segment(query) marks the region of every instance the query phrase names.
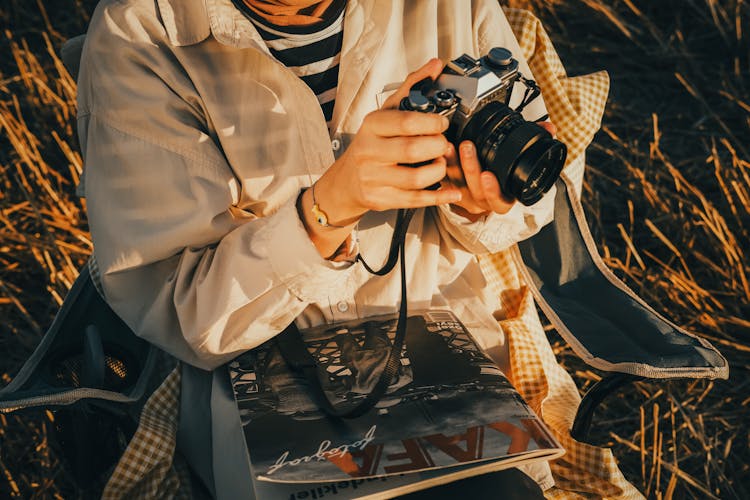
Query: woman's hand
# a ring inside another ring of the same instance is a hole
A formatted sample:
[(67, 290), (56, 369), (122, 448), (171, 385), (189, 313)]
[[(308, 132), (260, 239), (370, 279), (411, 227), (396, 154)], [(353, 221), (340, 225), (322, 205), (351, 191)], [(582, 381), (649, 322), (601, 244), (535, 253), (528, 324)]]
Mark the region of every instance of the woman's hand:
[[(450, 147), (446, 159), (448, 165), (446, 169), (447, 176), (441, 185), (445, 188), (458, 188), (462, 194), (462, 200), (452, 203), (452, 208), (455, 212), (472, 221), (492, 212), (503, 214), (508, 212), (516, 202), (502, 193), (498, 181), (494, 174), (488, 171), (482, 171), (477, 155), (475, 145), (470, 141), (463, 141), (459, 146), (458, 156), (454, 147)], [(550, 122), (539, 122), (538, 124), (543, 127), (555, 137), (556, 127)]]
[[(396, 92), (386, 102), (383, 109), (368, 114), (347, 150), (332, 165), (315, 184), (315, 201), (326, 214), (332, 227), (322, 227), (315, 221), (311, 212), (313, 203), (311, 190), (306, 190), (298, 203), (300, 215), (311, 238), (321, 254), (326, 257), (333, 255), (362, 215), (371, 210), (378, 211), (399, 208), (417, 208), (458, 202), (461, 198), (461, 190), (449, 185), (439, 190), (425, 190), (429, 186), (439, 182), (446, 177), (446, 158), (450, 145), (442, 133), (448, 128), (448, 120), (440, 115), (395, 109), (414, 83), (428, 77), (435, 78), (442, 70), (442, 61), (433, 59), (409, 76)], [(416, 167), (404, 165), (428, 161), (426, 165)]]
[[(356, 221), (369, 210), (380, 211), (397, 208), (416, 208), (455, 202), (459, 199), (460, 191), (451, 187), (438, 191), (430, 191), (425, 188), (442, 180), (446, 174), (446, 156), (450, 145), (442, 133), (448, 126), (448, 120), (440, 115), (391, 109), (375, 111), (366, 116), (362, 125), (349, 147), (316, 183), (316, 197), (334, 225), (346, 225)], [(426, 165), (416, 167), (405, 165), (427, 161)]]

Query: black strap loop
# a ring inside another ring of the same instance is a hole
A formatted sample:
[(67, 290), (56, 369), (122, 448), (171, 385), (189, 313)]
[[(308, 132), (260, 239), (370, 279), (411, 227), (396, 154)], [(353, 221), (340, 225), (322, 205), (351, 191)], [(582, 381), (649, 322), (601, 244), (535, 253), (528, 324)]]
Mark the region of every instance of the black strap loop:
[[(363, 258), (361, 254), (357, 255), (357, 261), (362, 263), (365, 268), (369, 273), (380, 276), (385, 276), (393, 269), (399, 256), (399, 247), (404, 243), (407, 230), (414, 213), (414, 209), (402, 209), (398, 211), (394, 231), (391, 242), (388, 259), (384, 265), (377, 271), (372, 269)], [(406, 297), (402, 291), (402, 303)], [(401, 251), (403, 265), (403, 250), (402, 253)]]
[(405, 239), (409, 224), (414, 214), (414, 210), (399, 210), (391, 243), (388, 259), (381, 269), (374, 271), (359, 254), (357, 260), (372, 274), (383, 276), (389, 273), (393, 268), (400, 255), (401, 287), (401, 300), (395, 338), (388, 359), (379, 379), (370, 393), (353, 408), (338, 409), (333, 406), (325, 393), (317, 373), (317, 362), (307, 348), (297, 327), (293, 321), (281, 334), (276, 337), (276, 342), (282, 355), (292, 370), (302, 373), (309, 382), (313, 395), (322, 411), (333, 418), (356, 418), (368, 412), (382, 399), (391, 383), (398, 374), (407, 326), (407, 295), (406, 284)]

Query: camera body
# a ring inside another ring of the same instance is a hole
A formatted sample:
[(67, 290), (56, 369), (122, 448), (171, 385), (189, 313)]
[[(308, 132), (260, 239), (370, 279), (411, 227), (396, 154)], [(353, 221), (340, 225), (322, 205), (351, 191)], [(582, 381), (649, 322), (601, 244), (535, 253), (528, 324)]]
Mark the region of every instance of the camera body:
[[(526, 205), (534, 204), (549, 190), (559, 176), (568, 151), (564, 144), (556, 140), (542, 127), (523, 118), (520, 113), (525, 106), (541, 94), (538, 86), (519, 72), (519, 64), (510, 51), (501, 47), (495, 47), (478, 60), (465, 54), (449, 62), (436, 80), (425, 79), (412, 86), (408, 95), (400, 102), (400, 109), (439, 114), (447, 117), (451, 123), (445, 134), (448, 140), (457, 145), (466, 139), (474, 142), (483, 169), (493, 171), (504, 193)], [(515, 110), (508, 107), (512, 91), (517, 81), (525, 84), (526, 92), (520, 105)]]

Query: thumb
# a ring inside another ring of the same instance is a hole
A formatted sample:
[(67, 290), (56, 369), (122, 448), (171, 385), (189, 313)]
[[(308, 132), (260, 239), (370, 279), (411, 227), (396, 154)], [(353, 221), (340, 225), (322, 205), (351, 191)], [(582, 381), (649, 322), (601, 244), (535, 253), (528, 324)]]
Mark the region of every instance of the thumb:
[(440, 74), (444, 66), (443, 62), (437, 58), (431, 59), (421, 67), (408, 75), (397, 91), (390, 96), (384, 103), (382, 109), (389, 109), (398, 108), (400, 101), (407, 96), (412, 86), (418, 82), (426, 78), (436, 79)]
[(555, 124), (550, 121), (544, 121), (540, 122), (537, 122), (537, 124), (549, 132), (552, 137), (556, 137), (557, 132), (557, 128)]

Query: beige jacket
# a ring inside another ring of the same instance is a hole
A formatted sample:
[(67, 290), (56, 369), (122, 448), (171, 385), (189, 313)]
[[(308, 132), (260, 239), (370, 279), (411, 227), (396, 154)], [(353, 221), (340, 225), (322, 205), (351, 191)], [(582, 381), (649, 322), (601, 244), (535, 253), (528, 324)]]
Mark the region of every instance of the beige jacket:
[[(273, 337), (296, 318), (300, 327), (396, 311), (400, 299), (398, 271), (386, 277), (370, 276), (360, 264), (334, 263), (321, 258), (307, 236), (295, 208), (295, 200), (335, 159), (386, 89), (433, 56), (448, 60), (465, 52), (478, 57), (494, 46), (506, 46), (521, 60), (521, 51), (496, 0), (417, 1), (350, 0), (346, 8), (341, 63), (331, 136), (313, 92), (271, 56), (258, 33), (229, 0), (103, 0), (92, 19), (83, 54), (79, 80), (79, 129), (85, 160), (85, 192), (100, 281), (107, 301), (135, 332), (183, 360), (209, 369)], [(505, 339), (497, 321), (505, 316), (498, 296), (488, 290), (475, 254), (499, 251), (533, 234), (551, 218), (551, 193), (531, 208), (516, 204), (510, 212), (471, 223), (442, 206), (418, 211), (407, 235), (408, 293), (410, 308), (440, 307), (453, 309), (492, 358), (507, 369)], [(359, 250), (372, 266), (382, 263), (387, 253), (395, 213), (368, 213), (358, 225)], [(540, 98), (523, 112), (528, 120), (546, 114)], [(524, 60), (521, 72), (532, 76)]]

